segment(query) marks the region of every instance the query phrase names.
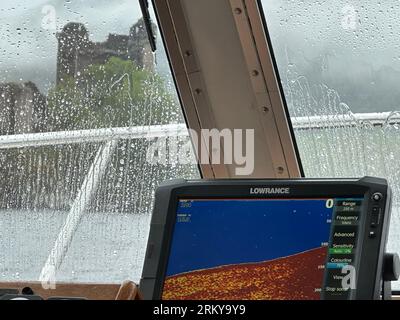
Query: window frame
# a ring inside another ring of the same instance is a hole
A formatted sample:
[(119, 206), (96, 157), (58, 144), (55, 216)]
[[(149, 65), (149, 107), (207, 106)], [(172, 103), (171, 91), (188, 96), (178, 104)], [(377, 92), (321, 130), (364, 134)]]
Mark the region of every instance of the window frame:
[[(249, 178), (296, 178), (304, 176), (292, 127), (276, 73), (275, 66), (268, 42), (257, 0), (224, 0), (218, 1), (206, 0), (194, 2), (193, 0), (152, 0), (165, 44), (183, 109), (189, 128), (198, 132), (202, 129), (238, 129), (245, 123), (255, 129), (255, 171)], [(241, 79), (243, 83), (243, 94), (246, 98), (245, 105), (238, 105), (232, 97), (232, 91), (216, 79), (228, 69), (218, 65), (217, 72), (210, 71), (211, 59), (218, 61), (228, 60), (232, 67), (229, 73), (237, 75), (229, 78)], [(234, 165), (211, 165), (199, 164), (204, 178), (237, 178), (233, 169)], [(204, 30), (204, 24), (193, 21), (203, 19), (215, 24), (218, 28)], [(218, 99), (215, 98), (216, 94), (209, 83), (218, 83)], [(214, 56), (211, 58), (202, 48), (212, 48)], [(229, 40), (225, 42), (219, 41), (218, 36), (226, 35)], [(234, 119), (237, 113), (241, 113), (241, 119)]]

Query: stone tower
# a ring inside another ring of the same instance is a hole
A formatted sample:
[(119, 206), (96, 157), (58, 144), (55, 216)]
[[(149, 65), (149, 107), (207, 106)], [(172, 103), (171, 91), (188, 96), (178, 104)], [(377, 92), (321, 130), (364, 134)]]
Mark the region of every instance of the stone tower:
[(0, 135), (10, 135), (17, 134), (41, 132), (45, 130), (46, 112), (46, 98), (40, 92), (34, 83), (30, 82), (23, 83), (25, 84), (9, 83), (4, 83), (0, 84)]
[(76, 78), (91, 64), (105, 64), (110, 57), (117, 57), (126, 60), (133, 60), (139, 67), (150, 71), (154, 71), (155, 61), (154, 56), (151, 50), (143, 20), (141, 18), (136, 24), (131, 27), (129, 35), (110, 34), (105, 42), (94, 42), (90, 41), (88, 32), (85, 26), (80, 23), (68, 23), (61, 32), (57, 34), (58, 42), (57, 69), (57, 84), (69, 77)]
[(58, 43), (57, 66), (57, 84), (59, 84), (66, 76), (75, 78), (82, 67), (79, 66), (82, 53), (86, 52), (90, 45), (88, 32), (83, 24), (71, 22), (64, 26), (63, 31), (57, 34)]

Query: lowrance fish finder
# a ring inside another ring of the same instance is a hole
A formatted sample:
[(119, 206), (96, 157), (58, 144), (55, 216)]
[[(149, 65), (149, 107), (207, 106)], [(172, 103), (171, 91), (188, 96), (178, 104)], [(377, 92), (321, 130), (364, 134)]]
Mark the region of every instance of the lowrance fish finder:
[(160, 186), (157, 191), (144, 268), (140, 288), (145, 299), (187, 300), (251, 300), (288, 299), (292, 300), (337, 299), (379, 299), (382, 295), (385, 254), (389, 222), (391, 195), (386, 180), (368, 177), (361, 179), (317, 180), (298, 179), (294, 180), (223, 180), (171, 181)]

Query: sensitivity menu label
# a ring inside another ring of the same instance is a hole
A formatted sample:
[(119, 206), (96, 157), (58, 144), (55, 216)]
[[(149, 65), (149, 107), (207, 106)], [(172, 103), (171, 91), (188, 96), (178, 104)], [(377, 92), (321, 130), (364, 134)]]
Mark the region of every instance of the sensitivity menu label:
[(355, 259), (357, 248), (357, 243), (362, 202), (362, 199), (337, 199), (335, 203), (333, 215), (331, 234), (328, 251), (325, 280), (323, 291), (323, 299), (348, 299), (350, 292), (346, 287), (343, 287), (343, 280), (348, 272), (343, 272), (345, 267), (355, 265)]

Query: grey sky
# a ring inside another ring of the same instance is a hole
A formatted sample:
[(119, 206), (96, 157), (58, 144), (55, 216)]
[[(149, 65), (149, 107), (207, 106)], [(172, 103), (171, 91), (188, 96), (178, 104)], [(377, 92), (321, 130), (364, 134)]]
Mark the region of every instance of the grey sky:
[[(104, 41), (109, 33), (128, 34), (130, 28), (141, 16), (140, 8), (137, 0), (1, 0), (0, 5), (0, 82), (19, 81), (33, 81), (44, 91), (54, 84), (56, 68), (57, 44), (55, 33), (61, 30), (65, 24), (71, 21), (84, 23), (89, 31), (91, 40)], [(48, 17), (48, 8), (54, 8), (56, 15), (56, 30), (52, 29), (52, 24), (47, 24), (47, 29), (42, 26)]]
[(337, 91), (345, 103), (349, 105), (353, 112), (371, 112), (400, 110), (400, 94), (398, 88), (400, 81), (400, 27), (398, 21), (400, 14), (400, 1), (395, 0), (262, 0), (270, 33), (282, 79), (293, 76), (300, 75), (305, 77), (310, 85), (319, 85), (323, 84)]
[(342, 56), (343, 65), (348, 65), (349, 59), (354, 58), (360, 59), (374, 68), (389, 64), (394, 67), (400, 69), (400, 27), (398, 21), (400, 13), (400, 1), (396, 0), (318, 0), (307, 0), (303, 1), (295, 0), (262, 0), (265, 9), (271, 35), (275, 40), (275, 44), (284, 43), (289, 47), (295, 47), (302, 51), (307, 58), (313, 58), (325, 53)]

